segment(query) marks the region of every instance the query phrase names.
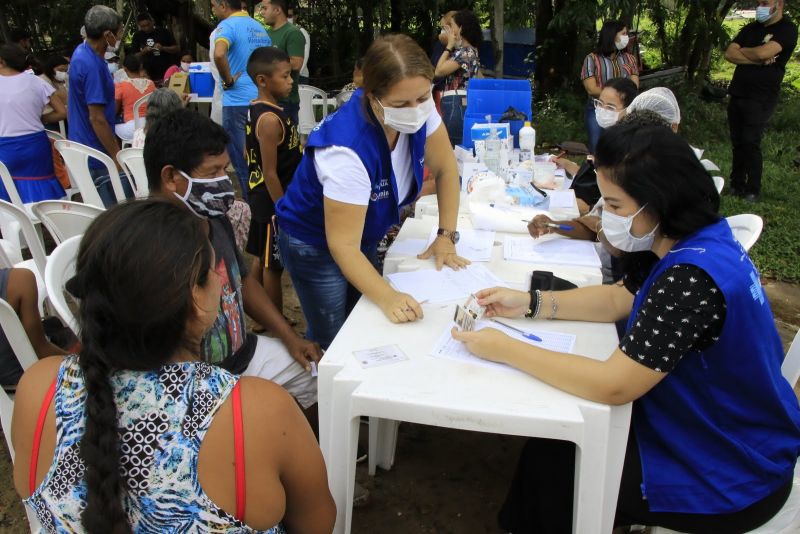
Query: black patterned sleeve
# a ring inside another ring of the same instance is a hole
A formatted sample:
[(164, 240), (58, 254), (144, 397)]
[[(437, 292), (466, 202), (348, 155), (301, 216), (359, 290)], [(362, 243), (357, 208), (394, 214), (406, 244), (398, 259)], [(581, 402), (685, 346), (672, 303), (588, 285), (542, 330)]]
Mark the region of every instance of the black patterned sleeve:
[(630, 329), (620, 342), (619, 348), (633, 360), (658, 372), (670, 372), (685, 354), (694, 350), (703, 350), (717, 341), (724, 324), (726, 306), (723, 294), (710, 276), (696, 265), (680, 264), (667, 269), (653, 284)]

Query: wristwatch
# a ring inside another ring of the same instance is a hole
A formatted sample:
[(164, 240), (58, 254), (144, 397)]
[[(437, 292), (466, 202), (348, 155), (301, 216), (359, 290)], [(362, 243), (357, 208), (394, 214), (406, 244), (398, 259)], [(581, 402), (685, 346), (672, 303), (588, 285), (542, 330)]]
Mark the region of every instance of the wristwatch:
[(439, 228), (437, 232), (437, 236), (441, 236), (446, 238), (450, 240), (453, 244), (457, 244), (459, 240), (460, 236), (459, 231), (453, 231), (447, 230), (443, 228)]
[(235, 79), (232, 78), (230, 82), (227, 82), (223, 81), (222, 83), (223, 89), (227, 89), (225, 90), (232, 88), (235, 82)]

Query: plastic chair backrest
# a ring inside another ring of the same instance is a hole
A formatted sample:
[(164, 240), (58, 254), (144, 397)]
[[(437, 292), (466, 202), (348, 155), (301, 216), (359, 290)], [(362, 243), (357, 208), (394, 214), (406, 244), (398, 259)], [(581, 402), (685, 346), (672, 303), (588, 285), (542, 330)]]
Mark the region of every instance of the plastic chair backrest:
[(22, 233), (40, 276), (43, 276), (47, 260), (47, 255), (31, 220), (25, 210), (18, 207), (6, 201), (0, 200), (0, 214), (11, 219), (20, 226)]
[(800, 331), (798, 331), (793, 340), (786, 354), (783, 362), (781, 368), (782, 375), (785, 377), (792, 387), (794, 387), (800, 377)]
[(105, 210), (95, 206), (76, 202), (57, 200), (47, 200), (36, 203), (32, 207), (33, 211), (46, 227), (57, 245), (71, 237), (83, 234), (94, 219)]
[(713, 176), (712, 179), (719, 194), (720, 192), (721, 194), (723, 187), (724, 189), (725, 180), (723, 177), (719, 176)]
[(328, 109), (328, 100), (327, 93), (321, 89), (308, 85), (300, 84), (298, 87), (300, 102), (298, 126), (298, 132), (305, 135), (311, 132), (318, 123), (314, 112), (313, 97), (317, 96), (322, 98), (322, 114), (323, 120), (327, 115)]
[(732, 216), (726, 218), (734, 236), (742, 245), (747, 252), (757, 241), (763, 229), (763, 221), (760, 216), (753, 214), (740, 214)]
[(5, 164), (0, 160), (0, 179), (2, 179), (2, 183), (5, 188), (7, 193), (13, 204), (19, 207), (23, 207), (24, 205), (18, 192), (10, 172)]
[(707, 159), (701, 159), (701, 163), (706, 170), (709, 171), (719, 171), (720, 169), (716, 164), (711, 161)]
[(149, 189), (146, 170), (144, 163), (142, 148), (124, 148), (118, 152), (116, 157), (126, 174), (130, 177), (132, 177), (135, 188), (135, 194), (137, 198), (146, 198), (149, 194)]
[(73, 141), (60, 140), (55, 143), (56, 148), (63, 158), (66, 166), (80, 191), (84, 203), (104, 208), (103, 203), (92, 179), (89, 168), (89, 157), (99, 160), (106, 167), (117, 202), (123, 202), (125, 198), (116, 164), (108, 155), (93, 148)]
[[(5, 335), (12, 350), (23, 370), (27, 369), (38, 360), (37, 356), (19, 318), (11, 305), (4, 300), (0, 299), (0, 328)], [(12, 460), (14, 459), (14, 451), (11, 441), (11, 419), (13, 411), (13, 402), (4, 390), (0, 387), (0, 420)]]
[(47, 135), (49, 139), (54, 140), (52, 141), (66, 140), (66, 138), (62, 133), (50, 130), (45, 130)]
[(67, 326), (78, 336), (79, 331), (77, 322), (69, 306), (64, 293), (65, 282), (75, 274), (75, 263), (82, 236), (78, 235), (68, 238), (56, 247), (50, 256), (44, 275), (44, 279), (50, 303), (56, 313)]
[(143, 128), (145, 124), (145, 116), (140, 113), (142, 107), (148, 102), (149, 98), (152, 93), (143, 96), (136, 101), (133, 106), (134, 128), (135, 129)]

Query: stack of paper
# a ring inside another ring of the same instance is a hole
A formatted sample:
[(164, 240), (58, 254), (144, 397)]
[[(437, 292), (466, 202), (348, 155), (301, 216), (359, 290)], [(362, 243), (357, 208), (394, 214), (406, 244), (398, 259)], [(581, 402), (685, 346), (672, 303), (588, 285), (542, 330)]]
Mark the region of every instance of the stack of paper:
[(547, 240), (537, 240), (527, 237), (506, 236), (504, 243), (504, 259), (511, 261), (592, 267), (601, 268), (601, 262), (593, 243), (589, 241), (558, 238)]
[(398, 291), (410, 294), (419, 302), (426, 301), (435, 303), (466, 299), (469, 295), (486, 288), (498, 286), (507, 287), (505, 283), (494, 275), (484, 265), (474, 264), (456, 271), (446, 267), (439, 271), (433, 269), (396, 273), (386, 275), (390, 282)]
[[(495, 238), (495, 231), (466, 229), (459, 231), (460, 237), (459, 241), (456, 245), (456, 251), (459, 256), (475, 262), (490, 261)], [(437, 228), (432, 228), (427, 244), (428, 246), (433, 242), (437, 235)]]

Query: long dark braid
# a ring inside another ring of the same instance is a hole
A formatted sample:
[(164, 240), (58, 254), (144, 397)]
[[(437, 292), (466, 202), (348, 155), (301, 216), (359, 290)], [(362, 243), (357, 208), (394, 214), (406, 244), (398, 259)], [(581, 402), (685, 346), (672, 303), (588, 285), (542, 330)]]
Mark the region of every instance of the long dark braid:
[(196, 345), (196, 341), (186, 340), (186, 324), (192, 313), (192, 287), (205, 285), (212, 256), (204, 223), (182, 207), (165, 201), (147, 200), (123, 204), (103, 213), (92, 224), (82, 240), (76, 266), (76, 276), (68, 282), (67, 289), (80, 299), (78, 318), (81, 329), (82, 349), (78, 358), (86, 389), (86, 409), (85, 431), (80, 443), (81, 456), (86, 468), (86, 506), (81, 517), (84, 528), (91, 534), (122, 534), (132, 532), (123, 504), (125, 490), (120, 472), (118, 417), (110, 376), (117, 370), (154, 370), (168, 361), (181, 346)]

